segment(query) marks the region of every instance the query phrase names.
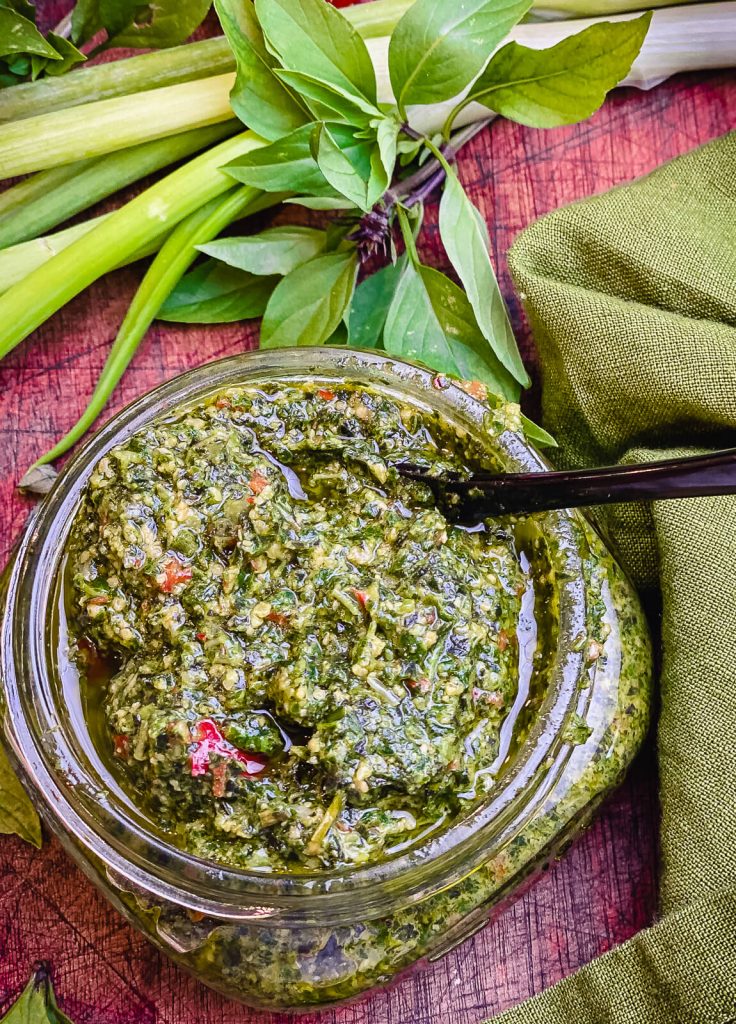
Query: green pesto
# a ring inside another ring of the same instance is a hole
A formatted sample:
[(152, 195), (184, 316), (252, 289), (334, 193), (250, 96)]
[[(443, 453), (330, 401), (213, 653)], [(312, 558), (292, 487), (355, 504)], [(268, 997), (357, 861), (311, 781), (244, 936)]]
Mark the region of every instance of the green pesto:
[[(104, 457), (94, 471), (74, 525), (69, 559), (69, 617), (78, 661), (83, 667), (102, 657), (106, 672), (87, 672), (87, 704), (104, 715), (103, 744), (137, 803), (181, 846), (194, 854), (228, 865), (277, 871), (322, 870), (379, 860), (443, 827), (486, 797), (508, 754), (499, 736), (517, 696), (521, 672), (519, 630), (525, 595), (544, 592), (547, 566), (539, 543), (526, 541), (531, 562), (522, 554), (512, 524), (492, 523), (473, 534), (448, 523), (427, 486), (400, 478), (395, 466), (402, 461), (465, 472), (482, 458), (480, 451), (427, 413), (361, 387), (282, 386), (232, 390), (150, 425)], [(552, 629), (552, 605), (537, 616), (537, 629)]]
[(116, 892), (150, 937), (178, 961), (210, 985), (253, 1006), (274, 1009), (320, 1007), (349, 999), (375, 986), (387, 983), (424, 956), (436, 957), (482, 925), (492, 908), (509, 896), (583, 827), (604, 795), (618, 783), (645, 735), (649, 718), (651, 651), (642, 611), (629, 584), (599, 538), (583, 520), (577, 520), (578, 542), (586, 554), (583, 565), (587, 611), (586, 632), (579, 638), (586, 652), (586, 666), (581, 681), (578, 708), (566, 726), (567, 755), (561, 772), (545, 764), (539, 774), (554, 779), (542, 803), (525, 819), (519, 831), (489, 852), (488, 859), (457, 884), (384, 916), (356, 920), (355, 925), (332, 927), (329, 921), (282, 928), (277, 922), (225, 923), (212, 919), (192, 920), (188, 913), (171, 904), (152, 902), (142, 893)]

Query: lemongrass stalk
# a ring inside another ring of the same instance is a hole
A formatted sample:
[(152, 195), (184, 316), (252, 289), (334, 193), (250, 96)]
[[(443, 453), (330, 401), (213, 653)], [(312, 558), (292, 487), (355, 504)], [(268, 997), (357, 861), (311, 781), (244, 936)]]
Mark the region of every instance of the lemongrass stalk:
[(223, 197), (217, 197), (187, 217), (173, 230), (149, 268), (130, 306), (106, 361), (90, 401), (81, 417), (67, 434), (48, 452), (37, 461), (34, 466), (46, 464), (63, 454), (89, 429), (106, 404), (109, 397), (124, 373), (156, 315), (178, 282), (199, 253), (196, 247), (212, 240), (230, 223), (242, 216), (280, 201), (280, 196), (265, 196), (257, 190), (249, 187), (237, 187)]
[(152, 90), (235, 71), (235, 59), (224, 36), (198, 42), (88, 67), (82, 67), (64, 76), (43, 78), (33, 82), (19, 84), (3, 91), (3, 101), (0, 107), (0, 122), (18, 120), (87, 103), (93, 96), (97, 101), (142, 91)]
[(87, 234), (105, 220), (110, 215), (102, 215), (48, 236), (38, 238), (0, 250), (0, 296), (69, 246)]
[[(73, 74), (21, 84), (3, 91), (3, 102), (0, 106), (0, 122), (19, 120), (88, 103), (91, 97), (101, 100), (157, 89), (194, 80), (221, 75), (235, 70), (235, 60), (225, 36), (218, 37), (95, 66), (76, 69)], [(388, 35), (414, 0), (374, 0), (342, 11), (365, 38)]]
[[(0, 296), (33, 272), (47, 263), (56, 255), (87, 234), (110, 217), (109, 213), (88, 220), (53, 234), (34, 239), (0, 250)], [(138, 251), (126, 257), (115, 269), (121, 268), (151, 255), (159, 250), (168, 233), (167, 230), (144, 246)]]
[(78, 171), (81, 164), (71, 164), (58, 167), (43, 173), (43, 182), (41, 174), (26, 179), (0, 193), (0, 225), (4, 222), (10, 215), (28, 204), (36, 201), (50, 190), (54, 190), (73, 180)]
[(222, 166), (264, 144), (253, 132), (245, 132), (218, 145), (165, 177), (109, 216), (91, 231), (61, 251), (44, 265), (30, 274), (0, 297), (0, 359), (62, 306), (98, 278), (128, 260), (201, 206), (232, 188), (232, 180), (220, 170)]
[(223, 122), (234, 117), (229, 101), (229, 93), (234, 81), (232, 73), (118, 98), (99, 101), (7, 124), (3, 127), (0, 151), (0, 178), (7, 178), (98, 156), (187, 130)]
[(149, 142), (105, 156), (43, 171), (0, 194), (0, 247), (5, 248), (45, 234), (59, 224), (130, 184), (169, 165), (177, 162), (235, 133), (237, 122), (233, 120), (212, 126), (188, 131), (173, 137)]
[(533, 7), (534, 13), (554, 15), (564, 17), (604, 17), (621, 13), (647, 10), (653, 8), (666, 7), (693, 3), (693, 0), (650, 0), (644, 4), (641, 0), (535, 0)]

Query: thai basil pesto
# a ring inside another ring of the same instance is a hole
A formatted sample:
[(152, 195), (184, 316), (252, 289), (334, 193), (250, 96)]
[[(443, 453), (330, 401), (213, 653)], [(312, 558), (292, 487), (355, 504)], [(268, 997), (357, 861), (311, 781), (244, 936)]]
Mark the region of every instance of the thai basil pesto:
[(228, 865), (286, 870), (317, 870), (375, 861), (454, 820), (489, 792), (502, 760), (501, 730), (517, 700), (520, 680), (519, 621), (532, 588), (529, 566), (507, 525), (489, 522), (481, 533), (449, 525), (427, 485), (398, 476), (398, 461), (465, 472), (481, 454), (436, 418), (365, 387), (276, 386), (229, 391), (147, 427), (104, 456), (92, 475), (74, 526), (70, 556), (70, 620), (80, 666), (102, 657), (110, 675), (103, 683), (87, 674), (87, 704), (103, 704), (106, 745), (138, 804), (186, 850)]

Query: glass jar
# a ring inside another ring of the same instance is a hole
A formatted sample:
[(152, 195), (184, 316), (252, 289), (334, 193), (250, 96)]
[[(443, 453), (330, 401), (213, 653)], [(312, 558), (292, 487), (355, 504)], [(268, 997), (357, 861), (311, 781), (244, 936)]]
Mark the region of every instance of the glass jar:
[[(488, 451), (488, 464), (512, 471), (540, 471), (547, 465), (520, 434), (518, 407), (479, 402), (458, 386), (417, 367), (376, 353), (320, 348), (246, 354), (196, 369), (154, 390), (117, 415), (69, 463), (50, 494), (33, 513), (4, 577), (0, 670), (4, 687), (3, 731), (12, 758), (44, 818), (76, 862), (130, 922), (176, 962), (225, 995), (259, 1008), (303, 1010), (343, 1001), (391, 980), (413, 964), (434, 960), (483, 927), (490, 913), (578, 832), (602, 797), (619, 781), (648, 728), (651, 657), (645, 623), (633, 589), (587, 520), (579, 513), (562, 511), (535, 517), (546, 540), (557, 626), (534, 663), (543, 683), (537, 711), (484, 804), (424, 842), (375, 864), (316, 874), (280, 874), (232, 869), (199, 859), (171, 845), (135, 807), (113, 779), (86, 732), (78, 686), (69, 685), (70, 669), (55, 587), (70, 527), (88, 478), (103, 454), (152, 420), (230, 386), (275, 381), (357, 382), (443, 417), (456, 429), (469, 431)], [(520, 686), (517, 701), (525, 702), (530, 679)]]

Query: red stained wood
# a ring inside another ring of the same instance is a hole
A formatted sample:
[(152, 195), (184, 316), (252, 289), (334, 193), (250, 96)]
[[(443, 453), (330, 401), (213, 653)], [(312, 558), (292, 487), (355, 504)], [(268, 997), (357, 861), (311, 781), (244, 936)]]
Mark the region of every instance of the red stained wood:
[[(592, 827), (538, 883), (489, 927), (435, 965), (351, 1007), (306, 1018), (324, 1024), (473, 1024), (547, 987), (650, 923), (656, 908), (657, 801), (653, 752), (647, 749), (621, 790), (608, 800)], [(238, 1024), (257, 1020), (284, 1024), (290, 1018), (252, 1013), (211, 993), (160, 956), (113, 911), (74, 866), (57, 843), (48, 840), (40, 853), (12, 838), (0, 837), (0, 1008), (22, 988), (36, 959), (51, 959), (61, 1005), (77, 1024)], [(536, 368), (535, 354), (507, 275), (504, 254), (520, 229), (545, 212), (648, 172), (666, 160), (736, 127), (736, 81), (731, 73), (681, 76), (648, 93), (624, 89), (608, 100), (603, 110), (583, 125), (541, 133), (499, 120), (462, 154), (460, 175), (489, 223), (503, 287), (530, 366)], [(136, 267), (110, 275), (64, 309), (0, 365), (0, 556), (4, 562), (31, 504), (13, 486), (28, 465), (70, 427), (84, 407), (142, 270)], [(107, 417), (148, 388), (200, 363), (255, 347), (256, 324), (208, 328), (154, 325), (105, 413)], [(438, 266), (447, 265), (436, 232), (436, 210), (429, 209), (424, 255)], [(61, 16), (68, 3), (42, 1), (38, 8), (48, 25)]]

